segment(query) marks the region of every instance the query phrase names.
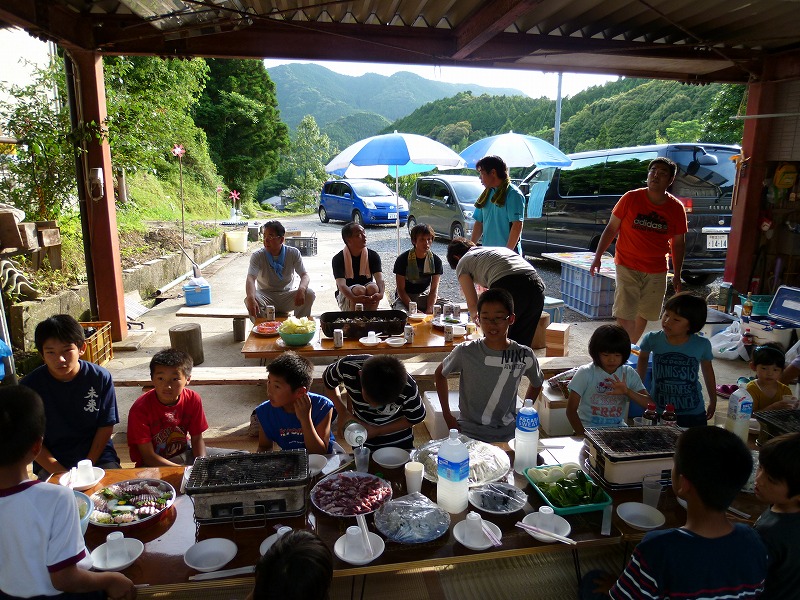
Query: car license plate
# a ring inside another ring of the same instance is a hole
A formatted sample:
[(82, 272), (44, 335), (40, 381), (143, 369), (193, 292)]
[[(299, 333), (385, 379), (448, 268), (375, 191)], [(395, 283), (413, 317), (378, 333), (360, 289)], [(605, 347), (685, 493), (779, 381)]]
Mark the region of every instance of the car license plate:
[(395, 221), (398, 217), (398, 213), (388, 213), (387, 218), (390, 219), (395, 219)]
[(707, 242), (707, 249), (727, 249), (728, 245), (728, 236), (723, 234), (724, 235), (716, 234), (708, 234), (706, 242)]

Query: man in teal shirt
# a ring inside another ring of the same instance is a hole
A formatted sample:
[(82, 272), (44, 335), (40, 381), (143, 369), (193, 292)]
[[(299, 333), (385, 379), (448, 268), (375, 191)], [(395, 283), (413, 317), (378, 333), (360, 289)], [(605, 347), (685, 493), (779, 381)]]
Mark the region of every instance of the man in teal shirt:
[(475, 220), (471, 240), (477, 244), (483, 235), (482, 245), (506, 247), (521, 254), (521, 246), (520, 241), (524, 215), (524, 196), (518, 188), (511, 183), (505, 162), (499, 156), (486, 156), (475, 164), (482, 183), (486, 188), (475, 204), (476, 209), (473, 216)]

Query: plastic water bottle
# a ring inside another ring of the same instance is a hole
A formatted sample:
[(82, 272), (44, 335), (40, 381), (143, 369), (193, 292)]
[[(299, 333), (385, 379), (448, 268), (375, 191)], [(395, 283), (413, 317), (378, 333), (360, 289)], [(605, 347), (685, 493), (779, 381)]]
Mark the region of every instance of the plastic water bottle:
[(367, 431), (365, 427), (356, 421), (350, 421), (344, 431), (344, 436), (347, 443), (354, 448), (362, 446), (367, 441)]
[(449, 438), (444, 441), (439, 449), (437, 471), (438, 476), (437, 491), (437, 504), (442, 508), (450, 513), (459, 513), (465, 511), (468, 505), (469, 477), (469, 456), (466, 446), (460, 441), (458, 429), (450, 429)]
[(738, 389), (730, 395), (727, 416), (725, 424), (725, 429), (734, 433), (747, 443), (749, 432), (749, 424), (752, 414), (753, 404), (753, 400), (751, 396), (747, 391), (745, 385), (740, 384)]
[(525, 399), (523, 406), (517, 414), (515, 434), (515, 450), (514, 470), (523, 475), (529, 468), (537, 466), (539, 430), (539, 414), (533, 406), (533, 399)]

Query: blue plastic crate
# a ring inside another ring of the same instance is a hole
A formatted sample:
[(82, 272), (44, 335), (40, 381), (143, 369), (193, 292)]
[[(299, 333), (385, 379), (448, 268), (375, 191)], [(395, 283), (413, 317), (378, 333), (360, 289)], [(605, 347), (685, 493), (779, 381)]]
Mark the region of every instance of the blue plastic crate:
[(589, 318), (593, 319), (608, 318), (612, 316), (613, 302), (613, 292), (611, 296), (612, 303), (608, 304), (598, 305), (585, 302), (578, 298), (562, 293), (562, 297), (567, 307)]
[(206, 305), (211, 303), (210, 290), (210, 285), (187, 285), (189, 284), (183, 286), (186, 306), (191, 306)]
[(590, 290), (591, 291), (605, 291), (614, 289), (614, 280), (610, 278), (602, 276), (592, 276), (589, 271), (567, 264), (562, 264), (562, 282), (571, 283)]
[(547, 312), (550, 316), (550, 323), (563, 322), (563, 311), (565, 304), (563, 300), (550, 297), (545, 297), (543, 312)]

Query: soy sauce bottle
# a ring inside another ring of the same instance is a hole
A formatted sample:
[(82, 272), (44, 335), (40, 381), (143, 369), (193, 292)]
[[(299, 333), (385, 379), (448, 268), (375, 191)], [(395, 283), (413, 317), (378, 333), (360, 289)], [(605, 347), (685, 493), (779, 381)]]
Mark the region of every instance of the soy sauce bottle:
[(645, 425), (649, 425), (653, 426), (658, 424), (658, 414), (656, 408), (655, 402), (649, 402), (646, 409), (643, 413), (643, 417)]
[(665, 409), (661, 416), (661, 421), (663, 425), (673, 426), (677, 426), (677, 418), (674, 405), (670, 403), (666, 405)]

